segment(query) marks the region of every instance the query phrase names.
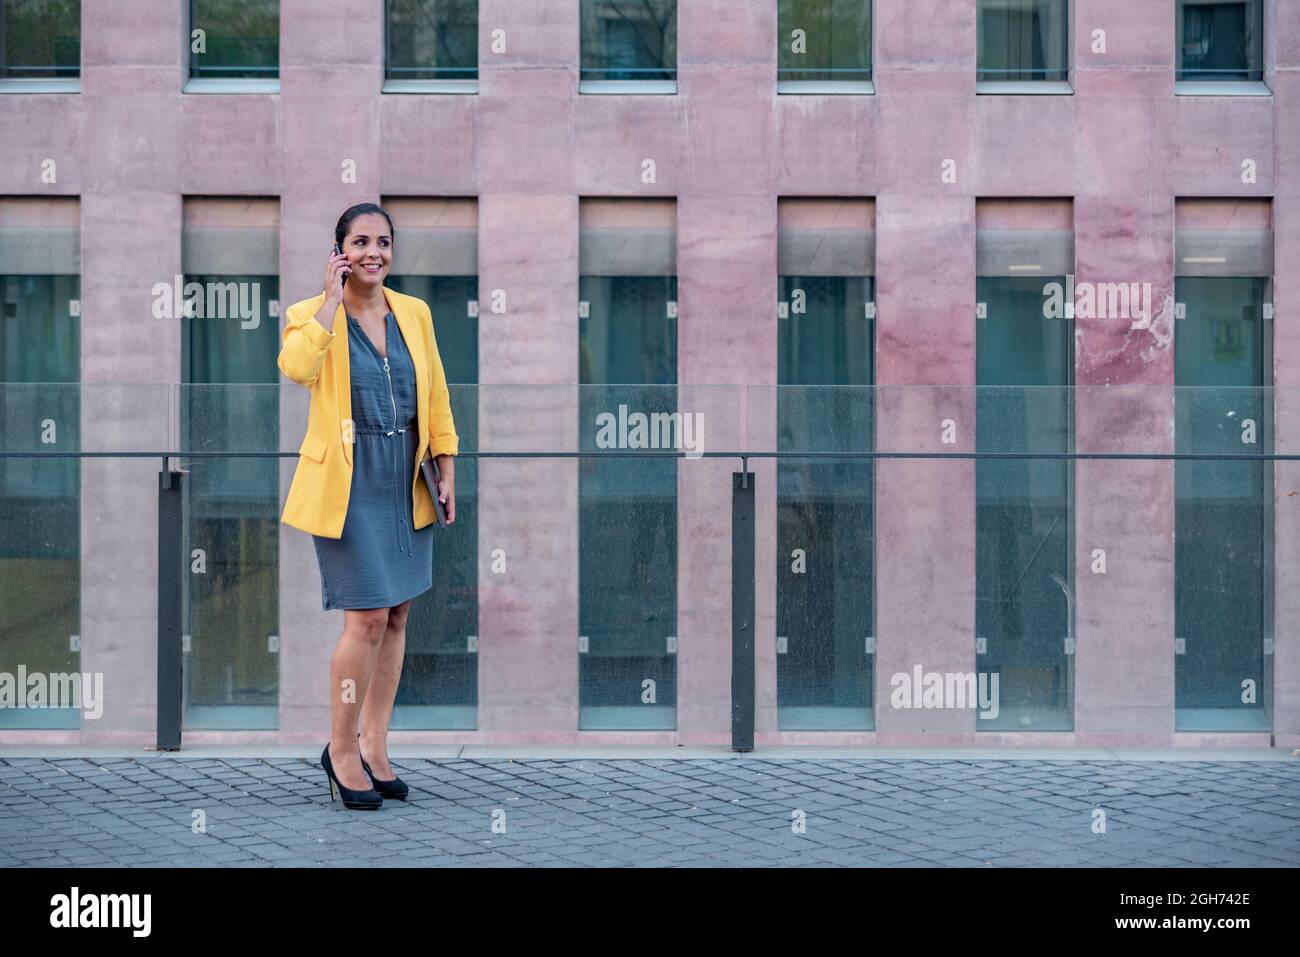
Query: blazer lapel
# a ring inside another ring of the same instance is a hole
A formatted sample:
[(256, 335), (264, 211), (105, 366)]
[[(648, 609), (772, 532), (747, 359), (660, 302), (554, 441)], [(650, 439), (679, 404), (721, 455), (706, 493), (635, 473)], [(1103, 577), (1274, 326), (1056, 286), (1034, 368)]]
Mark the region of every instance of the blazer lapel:
[[(342, 335), (336, 337), (334, 344), (336, 370), (335, 375), (336, 405), (339, 411), (339, 427), (342, 435), (343, 424), (352, 418), (350, 371), (350, 349), (348, 324), (345, 307), (340, 303), (336, 311), (333, 328), (342, 330)], [(350, 467), (353, 463), (353, 448), (354, 434), (348, 434), (342, 443), (346, 462)]]

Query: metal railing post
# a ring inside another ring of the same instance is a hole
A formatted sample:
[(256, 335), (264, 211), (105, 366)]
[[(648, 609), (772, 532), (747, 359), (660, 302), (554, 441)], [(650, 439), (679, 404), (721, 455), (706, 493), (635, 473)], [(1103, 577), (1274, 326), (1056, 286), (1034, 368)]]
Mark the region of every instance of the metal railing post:
[(158, 520), (157, 601), (158, 630), (157, 641), (157, 705), (156, 746), (158, 750), (179, 750), (181, 746), (182, 704), (182, 592), (184, 569), (182, 535), (184, 472), (170, 469), (165, 458), (159, 474)]
[(732, 713), (732, 751), (751, 751), (754, 747), (755, 701), (755, 541), (754, 472), (733, 472), (732, 521), (732, 672), (731, 683)]

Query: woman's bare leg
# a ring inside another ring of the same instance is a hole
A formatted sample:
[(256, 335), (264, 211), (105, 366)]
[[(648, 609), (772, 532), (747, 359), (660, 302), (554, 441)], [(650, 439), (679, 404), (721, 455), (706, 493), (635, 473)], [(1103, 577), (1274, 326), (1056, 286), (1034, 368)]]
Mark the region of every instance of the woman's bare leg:
[(358, 723), (368, 692), (379, 647), (384, 640), (390, 608), (344, 610), (345, 626), (331, 660), (331, 725), (330, 759), (339, 782), (345, 787), (355, 790), (369, 790), (372, 786), (361, 765), (357, 742)]
[(408, 600), (390, 609), (385, 633), (379, 646), (374, 668), (361, 715), (361, 750), (375, 777), (381, 780), (390, 780), (395, 777), (387, 756), (386, 739), (404, 661), (406, 624), (411, 602)]

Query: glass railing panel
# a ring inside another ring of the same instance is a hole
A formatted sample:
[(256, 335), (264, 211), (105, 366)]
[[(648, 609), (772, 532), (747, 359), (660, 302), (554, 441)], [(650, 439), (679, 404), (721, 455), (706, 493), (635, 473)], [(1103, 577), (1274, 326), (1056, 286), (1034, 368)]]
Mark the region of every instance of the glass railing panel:
[(872, 451), (874, 427), (874, 392), (871, 386), (776, 386), (776, 450), (790, 456), (776, 461), (776, 587), (777, 721), (781, 730), (869, 730), (874, 728), (874, 492), (875, 464), (870, 458), (799, 458), (800, 453), (832, 454)]
[[(93, 653), (83, 656), (84, 622), (95, 617), (95, 609), (83, 609), (83, 585), (110, 586), (125, 607), (138, 600), (148, 615), (156, 602), (156, 588), (119, 578), (123, 502), (142, 498), (136, 483), (151, 472), (136, 461), (94, 454), (133, 448), (160, 451), (168, 449), (174, 395), (166, 384), (0, 383), (0, 488), (0, 729), (77, 729), (86, 717), (99, 718), (123, 697), (103, 688), (104, 676), (82, 671), (100, 661)], [(155, 494), (156, 483), (143, 492), (147, 499)], [(153, 509), (140, 519), (157, 522)]]
[[(77, 457), (0, 457), (0, 676), (9, 686), (0, 690), (0, 729), (79, 728), (82, 712), (68, 703), (59, 689), (67, 686), (55, 676), (80, 674), (79, 634), (81, 630), (80, 461)], [(0, 446), (11, 452), (75, 452), (81, 449), (81, 385), (9, 383), (0, 385)]]
[[(1175, 462), (1175, 687), (1176, 729), (1182, 731), (1266, 731), (1271, 729), (1272, 657), (1273, 634), (1274, 462), (1201, 459)], [(1177, 388), (1175, 395), (1175, 432), (1177, 452), (1244, 456), (1272, 451), (1275, 397), (1272, 389), (1212, 386)]]
[[(184, 601), (184, 727), (189, 730), (208, 729), (233, 730), (274, 729), (278, 726), (279, 676), (279, 461), (273, 457), (180, 455), (178, 463), (187, 472), (184, 507), (188, 591)], [(279, 447), (279, 384), (184, 384), (178, 386), (181, 452), (272, 452)]]
[[(480, 559), (488, 562), (489, 574), (493, 557), (479, 553), (479, 461), (470, 454), (457, 455), (454, 465), (456, 516), (452, 525), (434, 529), (432, 589), (414, 599), (407, 619), (405, 657), (391, 724), (393, 729), (469, 730), (477, 727), (478, 686), (479, 576)], [(450, 385), (450, 402), (461, 453), (472, 453), (479, 448), (479, 387), (475, 385)]]
[[(1297, 453), (1298, 391), (1229, 386), (1046, 387), (559, 385), (451, 387), (462, 452), (456, 463), (459, 521), (435, 535), (434, 584), (413, 606), (393, 728), (457, 730), (479, 727), (479, 688), (486, 678), (499, 693), (518, 678), (479, 672), (481, 642), (517, 641), (505, 670), (516, 676), (547, 674), (552, 700), (520, 700), (520, 714), (550, 712), (544, 731), (677, 729), (682, 643), (718, 644), (708, 655), (730, 654), (727, 558), (730, 554), (730, 474), (745, 453), (758, 481), (757, 566), (759, 620), (773, 601), (777, 721), (780, 730), (870, 730), (878, 720), (876, 657), (889, 643), (918, 641), (942, 653), (946, 638), (911, 631), (888, 587), (905, 587), (908, 570), (879, 566), (909, 559), (881, 548), (883, 473), (893, 467), (894, 539), (928, 516), (907, 513), (907, 501), (950, 502), (971, 519), (975, 592), (932, 622), (955, 622), (976, 639), (971, 666), (999, 676), (999, 715), (979, 730), (1072, 730), (1079, 616), (1074, 577), (1091, 567), (1093, 520), (1075, 499), (1117, 507), (1074, 480), (1075, 474), (1133, 476), (1132, 463), (1159, 463), (1122, 544), (1175, 559), (1167, 587), (1155, 577), (1149, 612), (1169, 621), (1178, 731), (1260, 731), (1272, 728), (1275, 553), (1289, 548), (1297, 530), (1291, 504), (1300, 462), (1231, 457)], [(184, 617), (186, 727), (236, 730), (278, 727), (281, 494), (305, 427), (308, 393), (299, 386), (3, 385), (0, 390), (0, 607), (0, 674), (74, 672), (81, 666), (83, 585), (101, 588), (103, 567), (82, 563), (86, 543), (101, 557), (141, 490), (123, 488), (162, 465), (102, 456), (62, 459), (48, 452), (176, 453), (187, 474)], [(76, 712), (24, 714), (0, 708), (2, 727), (78, 727)], [(128, 601), (156, 604), (156, 588), (141, 582)], [(1152, 519), (1152, 495), (1164, 496), (1168, 522)], [(950, 558), (942, 536), (918, 527), (918, 534)], [(763, 596), (764, 566), (775, 570), (775, 595)], [(1112, 551), (1110, 574), (1123, 573), (1124, 553)], [(890, 602), (892, 633), (875, 621)], [(959, 450), (975, 458), (915, 457)], [(130, 522), (156, 523), (153, 507)], [(957, 442), (938, 438), (950, 421)]]

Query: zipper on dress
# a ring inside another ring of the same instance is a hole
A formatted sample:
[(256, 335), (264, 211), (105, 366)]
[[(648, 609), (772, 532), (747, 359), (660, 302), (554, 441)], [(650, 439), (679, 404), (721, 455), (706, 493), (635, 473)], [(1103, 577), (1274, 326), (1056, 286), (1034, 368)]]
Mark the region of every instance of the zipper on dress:
[[(388, 358), (386, 355), (383, 359), (383, 366), (387, 379), (393, 413), (393, 430), (390, 434), (398, 434), (396, 423), (396, 412), (395, 399), (393, 391), (390, 367)], [(406, 548), (400, 549), (410, 555), (409, 537)], [(406, 526), (406, 520), (403, 516), (400, 521), (404, 531)], [(400, 442), (397, 447), (399, 449), (402, 447)], [(399, 506), (398, 514), (402, 513)]]
[(388, 386), (390, 394), (390, 403), (392, 404), (394, 429), (396, 431), (396, 415), (395, 400), (393, 392), (390, 368), (388, 358), (386, 355), (383, 359), (383, 367), (388, 380)]

